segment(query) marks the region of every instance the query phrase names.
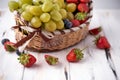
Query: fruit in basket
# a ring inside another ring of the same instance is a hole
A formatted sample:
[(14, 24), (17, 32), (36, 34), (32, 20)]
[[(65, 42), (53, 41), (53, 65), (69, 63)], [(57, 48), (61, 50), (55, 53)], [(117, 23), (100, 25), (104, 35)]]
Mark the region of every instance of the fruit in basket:
[(66, 10), (69, 12), (74, 12), (75, 11), (77, 6), (76, 5), (75, 3), (70, 3), (66, 5)]
[(85, 12), (86, 14), (89, 10), (89, 6), (88, 8), (87, 4), (83, 3), (80, 3), (78, 6), (78, 10), (81, 12)]
[(30, 12), (26, 11), (25, 11), (23, 12), (22, 12), (21, 16), (25, 19), (23, 20), (30, 21), (31, 20), (33, 16)]
[(56, 25), (58, 30), (60, 30), (64, 29), (64, 24), (63, 20), (59, 20), (61, 21), (55, 21)]
[(49, 21), (51, 17), (49, 13), (43, 13), (42, 15), (41, 13), (40, 20), (43, 22), (48, 22)]
[(42, 14), (42, 10), (41, 7), (37, 6), (31, 6), (29, 10), (32, 15), (39, 16)]
[(74, 19), (72, 20), (71, 20), (73, 28), (74, 27), (78, 27), (80, 24), (79, 20), (75, 19)]
[(46, 55), (44, 56), (46, 61), (49, 65), (54, 65), (58, 63), (58, 58), (50, 55)]
[(45, 23), (45, 30), (49, 31), (50, 32), (54, 32), (57, 28), (56, 23), (54, 21), (50, 20), (49, 22)]
[(60, 9), (59, 12), (61, 14), (62, 18), (63, 19), (67, 18), (67, 11), (64, 9)]
[(58, 21), (62, 20), (62, 17), (60, 13), (59, 12), (59, 11), (54, 10), (50, 12), (51, 18), (56, 21)]
[(33, 55), (29, 54), (21, 54), (18, 59), (21, 64), (26, 67), (31, 67), (36, 61), (36, 59)]
[(13, 11), (18, 9), (19, 7), (19, 6), (18, 2), (14, 1), (9, 1), (8, 4), (10, 11), (13, 12)]
[(83, 3), (87, 3), (91, 0), (81, 0), (79, 1)]
[(50, 12), (51, 11), (53, 7), (53, 3), (52, 2), (48, 0), (49, 1), (45, 1), (42, 6), (42, 11), (45, 12)]
[(78, 3), (78, 0), (66, 0), (66, 2), (71, 3)]
[(82, 59), (83, 58), (83, 54), (82, 51), (84, 51), (76, 48), (75, 48), (73, 49), (67, 54), (66, 59), (70, 62), (76, 62)]
[(32, 21), (30, 22), (33, 28), (39, 28), (42, 24), (39, 18), (40, 17), (34, 17), (30, 20)]
[(22, 6), (24, 4), (28, 4), (32, 5), (32, 0), (18, 0), (19, 5)]

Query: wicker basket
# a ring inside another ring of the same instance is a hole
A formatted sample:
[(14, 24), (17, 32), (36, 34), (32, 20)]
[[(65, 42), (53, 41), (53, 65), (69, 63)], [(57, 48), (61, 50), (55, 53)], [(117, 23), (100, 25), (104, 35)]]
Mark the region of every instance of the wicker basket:
[[(32, 29), (28, 29), (29, 32), (30, 33), (26, 35), (22, 33), (24, 32), (22, 31), (18, 28), (18, 26), (14, 27), (15, 32), (16, 36), (17, 44), (16, 42), (15, 46), (18, 47), (24, 44), (28, 41), (29, 41), (27, 45), (26, 44), (26, 49), (28, 49), (34, 51), (46, 52), (47, 51), (54, 51), (63, 49), (74, 45), (78, 43), (83, 39), (84, 39), (88, 32), (88, 30), (90, 22), (92, 16), (91, 14), (92, 8), (91, 4), (93, 3), (91, 1), (89, 5), (90, 9), (90, 10), (88, 14), (88, 20), (86, 21), (81, 25), (77, 27), (74, 27), (70, 29), (66, 29), (61, 31), (49, 32), (42, 30), (43, 31)], [(27, 24), (29, 23), (25, 22), (18, 14), (16, 15), (15, 16), (16, 24), (20, 27), (24, 27), (26, 26), (28, 28), (28, 25)], [(23, 26), (21, 26), (19, 25), (22, 25)]]

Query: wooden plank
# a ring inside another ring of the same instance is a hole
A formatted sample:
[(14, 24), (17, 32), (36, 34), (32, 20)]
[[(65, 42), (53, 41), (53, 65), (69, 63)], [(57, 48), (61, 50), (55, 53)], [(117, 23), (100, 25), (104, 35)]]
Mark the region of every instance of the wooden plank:
[(101, 14), (106, 18), (104, 19), (108, 21), (104, 22), (101, 20), (103, 18), (100, 18), (101, 22), (101, 24), (104, 24), (102, 25), (104, 29), (104, 32), (106, 36), (111, 44), (111, 46), (112, 46), (110, 50), (111, 56), (111, 58), (113, 62), (113, 67), (115, 70), (116, 71), (118, 80), (120, 79), (120, 62), (119, 64), (120, 58), (120, 53), (119, 55), (120, 49), (120, 37), (118, 37), (120, 28), (119, 26), (120, 18), (119, 20), (120, 14), (120, 10), (116, 10), (118, 11), (114, 10), (114, 11), (107, 11), (107, 14)]
[[(66, 50), (62, 50), (62, 51), (53, 52), (47, 53), (37, 53), (31, 52), (35, 57), (36, 55), (37, 61), (36, 65), (32, 66), (34, 67), (29, 68), (25, 68), (24, 77), (24, 79), (22, 80), (29, 80), (27, 79), (32, 80), (49, 80), (47, 79), (52, 80), (65, 80), (64, 68), (66, 65), (67, 69), (68, 69), (67, 65), (68, 67), (68, 62), (66, 60)], [(44, 55), (47, 54), (58, 57), (59, 59), (59, 63), (57, 65), (53, 65), (53, 66), (47, 64), (44, 58)]]
[[(17, 60), (18, 56), (17, 57), (16, 53), (10, 53), (5, 51), (4, 47), (1, 43), (1, 41), (0, 43), (0, 80), (22, 80), (23, 76), (23, 65), (22, 67), (20, 63), (19, 65), (19, 61)], [(4, 15), (3, 15), (1, 20), (3, 21), (0, 22), (1, 26), (0, 36), (0, 42), (4, 37), (5, 38), (9, 38), (13, 43), (15, 41), (14, 34), (9, 28), (12, 27), (10, 25), (12, 24), (11, 21), (8, 21), (12, 19), (11, 16), (12, 18), (11, 13), (10, 15), (8, 11), (6, 11)], [(5, 30), (7, 30), (4, 36), (3, 37), (2, 32)]]

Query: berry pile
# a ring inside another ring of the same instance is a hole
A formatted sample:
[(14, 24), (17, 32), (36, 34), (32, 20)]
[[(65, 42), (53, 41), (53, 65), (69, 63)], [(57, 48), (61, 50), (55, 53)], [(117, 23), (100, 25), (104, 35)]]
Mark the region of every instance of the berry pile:
[(86, 21), (87, 17), (87, 14), (89, 11), (90, 10), (88, 4), (91, 1), (87, 0), (64, 0), (66, 1), (62, 0), (18, 0), (18, 2), (16, 1), (9, 1), (8, 5), (11, 12), (16, 11), (18, 11), (21, 15), (22, 18), (26, 21), (28, 21), (33, 28), (37, 28), (37, 29), (39, 28), (44, 29), (50, 32), (54, 32), (56, 30), (69, 29), (69, 28), (78, 26)]

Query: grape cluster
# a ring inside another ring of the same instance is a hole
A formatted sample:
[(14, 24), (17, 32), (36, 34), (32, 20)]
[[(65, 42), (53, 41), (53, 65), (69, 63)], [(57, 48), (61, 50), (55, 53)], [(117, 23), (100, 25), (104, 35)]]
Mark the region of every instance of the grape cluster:
[[(50, 32), (52, 32), (58, 29), (59, 30), (61, 30), (65, 28), (64, 25), (65, 27), (64, 19), (68, 19), (70, 20), (74, 19), (74, 17), (73, 13), (76, 9), (76, 4), (72, 3), (71, 4), (67, 4), (63, 1), (65, 0), (20, 0), (16, 1), (9, 1), (8, 5), (11, 12), (15, 11), (15, 10), (19, 12), (20, 13), (22, 18), (27, 21), (30, 22), (31, 26), (34, 28), (39, 28), (44, 29)], [(41, 28), (42, 27), (44, 28)]]

